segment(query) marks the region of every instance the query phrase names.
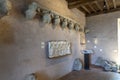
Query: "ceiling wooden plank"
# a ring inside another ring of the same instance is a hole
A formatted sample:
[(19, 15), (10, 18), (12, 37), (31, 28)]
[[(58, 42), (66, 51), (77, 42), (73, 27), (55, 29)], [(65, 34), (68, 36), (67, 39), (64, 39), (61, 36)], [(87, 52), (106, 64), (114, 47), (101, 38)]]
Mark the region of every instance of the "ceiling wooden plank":
[(118, 7), (116, 5), (116, 0), (112, 0), (113, 2), (114, 8)]
[(77, 2), (69, 2), (68, 5), (69, 8), (78, 8), (82, 5), (81, 4), (91, 3), (95, 1), (104, 1), (102, 0), (80, 0), (80, 2), (76, 1)]
[(105, 11), (97, 12), (95, 13), (85, 15), (88, 17), (96, 15), (108, 13), (118, 11), (120, 11), (120, 7), (112, 9)]
[(92, 6), (91, 4), (87, 4), (95, 13), (96, 11)]
[(120, 6), (118, 4), (118, 0), (66, 0), (70, 3), (68, 3), (69, 8), (77, 8), (82, 11), (85, 12), (86, 16), (92, 16), (102, 14), (116, 11), (120, 11)]
[(70, 5), (81, 4), (94, 1), (96, 0), (78, 0), (80, 1), (76, 0), (78, 1), (75, 0), (74, 2), (70, 2), (68, 1), (69, 6)]
[(108, 2), (108, 0), (105, 0), (106, 5), (108, 10), (110, 9)]
[(70, 5), (74, 5), (78, 3), (81, 3), (81, 1), (76, 1), (72, 2), (67, 3)]
[(91, 12), (83, 5), (80, 6), (86, 11), (86, 12), (90, 14)]
[(98, 8), (102, 11), (103, 11), (103, 8), (99, 5), (98, 1), (94, 1), (94, 2)]

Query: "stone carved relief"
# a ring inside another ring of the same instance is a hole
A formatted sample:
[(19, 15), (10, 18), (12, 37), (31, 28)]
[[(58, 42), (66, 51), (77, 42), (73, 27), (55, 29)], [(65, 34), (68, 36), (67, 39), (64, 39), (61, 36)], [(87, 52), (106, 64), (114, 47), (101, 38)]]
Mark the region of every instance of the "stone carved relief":
[(47, 10), (42, 10), (42, 21), (45, 23), (50, 23), (52, 19), (51, 16), (51, 12)]
[(9, 11), (12, 7), (12, 5), (10, 1), (8, 0), (0, 0), (0, 18), (4, 16), (9, 14)]
[(50, 41), (52, 42), (48, 42), (48, 44), (49, 56), (47, 57), (52, 58), (62, 56), (69, 54), (71, 54), (71, 50), (70, 47), (71, 47), (69, 42), (65, 41)]
[(80, 26), (76, 24), (75, 25), (75, 30), (78, 31), (80, 30)]
[(61, 27), (63, 30), (66, 26), (67, 27), (68, 24), (67, 19), (64, 18), (62, 22), (61, 23)]
[(52, 26), (55, 28), (57, 25), (61, 24), (61, 28), (64, 29), (66, 27), (70, 28), (68, 29), (70, 30), (75, 29), (77, 31), (83, 32), (78, 23), (75, 23), (77, 22), (70, 19), (63, 17), (62, 16), (57, 14), (54, 12), (53, 12), (50, 10), (45, 9), (41, 8), (40, 7), (36, 2), (33, 2), (33, 3), (29, 5), (28, 10), (26, 10), (25, 15), (26, 13), (26, 18), (29, 19), (30, 19), (34, 18), (37, 13), (37, 16), (40, 16), (40, 19), (42, 16), (42, 21), (45, 23), (51, 23), (56, 26)]
[(37, 13), (38, 4), (35, 2), (34, 2), (28, 6), (28, 8), (25, 13), (27, 19), (33, 19)]
[(56, 15), (54, 15), (53, 21), (53, 25), (59, 25), (60, 23), (60, 16)]
[(75, 24), (71, 21), (69, 21), (68, 26), (68, 27), (70, 30), (73, 29), (74, 25)]

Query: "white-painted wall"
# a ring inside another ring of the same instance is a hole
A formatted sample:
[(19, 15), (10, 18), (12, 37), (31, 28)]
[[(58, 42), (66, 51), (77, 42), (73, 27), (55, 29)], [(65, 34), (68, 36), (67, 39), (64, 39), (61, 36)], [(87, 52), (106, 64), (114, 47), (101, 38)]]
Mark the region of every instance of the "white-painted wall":
[[(111, 13), (105, 14), (103, 14), (95, 16), (87, 17), (87, 25), (86, 27), (91, 31), (87, 34), (86, 35), (87, 41), (89, 40), (91, 42), (87, 42), (87, 50), (88, 49), (93, 49), (95, 53), (93, 54), (92, 54), (91, 58), (92, 56), (91, 63), (94, 64), (95, 64), (96, 59), (101, 56), (102, 57), (109, 60), (116, 61), (117, 61), (118, 52), (115, 51), (118, 51), (118, 45), (117, 30), (117, 26), (118, 28), (117, 21), (119, 17), (120, 19), (120, 11)], [(94, 41), (96, 38), (98, 43), (96, 44), (95, 45)], [(95, 47), (96, 45), (96, 49)]]

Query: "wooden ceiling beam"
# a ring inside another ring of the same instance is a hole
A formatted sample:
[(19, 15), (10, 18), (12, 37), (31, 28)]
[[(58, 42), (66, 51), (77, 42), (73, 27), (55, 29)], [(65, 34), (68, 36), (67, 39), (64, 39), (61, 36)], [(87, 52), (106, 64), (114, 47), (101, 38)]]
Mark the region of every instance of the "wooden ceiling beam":
[(105, 11), (97, 12), (95, 13), (85, 15), (88, 17), (96, 15), (108, 13), (118, 11), (120, 11), (120, 7), (112, 9)]
[(95, 1), (104, 1), (102, 0), (81, 0), (79, 1), (69, 2), (68, 5), (69, 8), (78, 8), (82, 5), (81, 4), (91, 3)]
[(108, 0), (105, 0), (106, 6), (109, 11), (110, 7), (108, 3)]
[(96, 12), (96, 10), (90, 5), (92, 4), (87, 4), (92, 10), (92, 11)]
[(81, 1), (76, 1), (72, 2), (67, 3), (70, 5), (74, 5), (78, 3), (81, 3)]
[(103, 8), (99, 5), (97, 1), (94, 1), (94, 2), (98, 8), (102, 11), (103, 11)]
[(73, 5), (86, 3), (89, 2), (96, 1), (94, 0), (78, 0), (80, 1), (76, 0), (78, 1), (75, 0), (74, 2), (68, 2), (69, 5)]
[(116, 0), (112, 0), (113, 2), (114, 8), (118, 7), (116, 5)]
[(86, 11), (86, 12), (90, 14), (91, 12), (83, 5), (80, 6)]

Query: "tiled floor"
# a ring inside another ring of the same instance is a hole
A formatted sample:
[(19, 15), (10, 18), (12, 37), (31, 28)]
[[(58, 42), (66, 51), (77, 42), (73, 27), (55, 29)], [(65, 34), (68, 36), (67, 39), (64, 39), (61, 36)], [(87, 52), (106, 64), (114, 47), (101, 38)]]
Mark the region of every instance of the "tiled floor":
[(84, 70), (78, 71), (74, 71), (59, 79), (60, 80), (120, 80), (120, 74), (115, 72), (106, 72), (99, 69), (92, 69), (90, 70)]

